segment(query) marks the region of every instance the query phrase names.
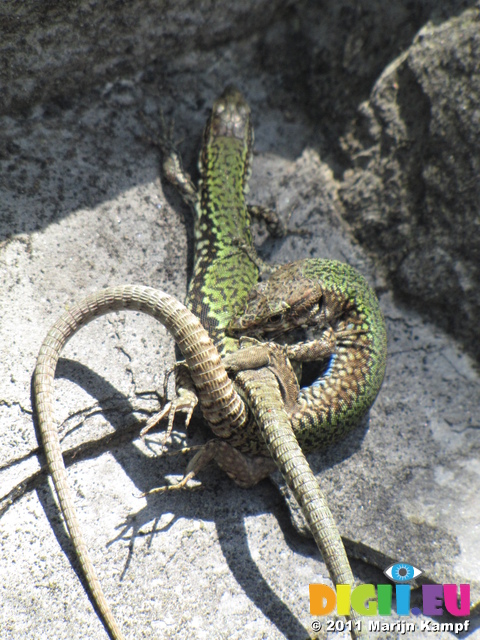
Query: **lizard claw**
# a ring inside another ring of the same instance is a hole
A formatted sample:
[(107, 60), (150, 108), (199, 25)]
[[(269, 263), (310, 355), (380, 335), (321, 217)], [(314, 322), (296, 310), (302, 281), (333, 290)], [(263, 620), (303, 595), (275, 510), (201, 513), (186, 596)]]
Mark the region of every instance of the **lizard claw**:
[(140, 432), (140, 437), (143, 439), (147, 433), (166, 417), (168, 417), (167, 429), (163, 438), (163, 444), (167, 443), (173, 429), (173, 424), (176, 413), (180, 411), (186, 413), (185, 426), (188, 427), (194, 410), (198, 402), (198, 398), (193, 391), (182, 389), (177, 397), (173, 400), (165, 404), (162, 410), (150, 418), (147, 422), (145, 426)]
[(142, 494), (141, 497), (145, 497), (157, 493), (162, 493), (171, 491), (184, 490), (197, 490), (203, 488), (201, 484), (198, 484), (191, 486), (187, 484), (195, 475), (194, 471), (188, 473), (183, 477), (181, 481), (173, 484), (156, 487)]

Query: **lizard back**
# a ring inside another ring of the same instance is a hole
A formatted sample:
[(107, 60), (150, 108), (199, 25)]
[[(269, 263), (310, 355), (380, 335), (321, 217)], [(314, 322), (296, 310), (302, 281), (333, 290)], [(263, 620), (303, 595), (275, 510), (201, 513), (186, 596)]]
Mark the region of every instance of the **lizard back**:
[(321, 376), (312, 385), (300, 390), (299, 404), (302, 410), (294, 412), (292, 420), (299, 442), (305, 451), (313, 450), (342, 436), (361, 421), (370, 408), (377, 396), (384, 378), (386, 363), (387, 339), (384, 319), (375, 293), (362, 275), (349, 265), (332, 260), (305, 260), (302, 267), (303, 275), (312, 282), (321, 281), (326, 304), (337, 311), (332, 321), (337, 338), (335, 350)]
[(248, 293), (258, 279), (258, 268), (241, 246), (253, 247), (250, 225), (250, 215), (244, 200), (250, 173), (253, 141), (253, 130), (250, 120), (250, 109), (239, 91), (229, 86), (215, 103), (204, 131), (202, 150), (199, 159), (200, 178), (198, 199), (195, 208), (195, 235), (194, 269), (187, 293), (186, 304), (200, 319), (221, 352), (235, 349), (233, 341), (225, 337), (225, 329), (232, 317), (244, 306)]

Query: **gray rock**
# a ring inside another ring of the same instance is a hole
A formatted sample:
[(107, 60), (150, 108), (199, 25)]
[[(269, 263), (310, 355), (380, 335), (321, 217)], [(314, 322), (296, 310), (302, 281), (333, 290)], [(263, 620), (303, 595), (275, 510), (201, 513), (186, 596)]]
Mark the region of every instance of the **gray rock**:
[(124, 3), (112, 1), (96, 3), (83, 0), (66, 3), (27, 1), (20, 3), (10, 3), (0, 11), (0, 115), (30, 108), (37, 103), (53, 102), (60, 106), (70, 103), (72, 96), (95, 86), (140, 72), (154, 60), (170, 61), (199, 49), (213, 49), (221, 43), (248, 37), (256, 30), (266, 28), (285, 0), (266, 1), (238, 0), (234, 2), (213, 4), (207, 1), (177, 0), (173, 3), (168, 1), (136, 0)]
[(360, 240), (380, 257), (396, 290), (414, 307), (431, 315), (437, 323), (459, 338), (472, 355), (479, 357), (478, 332), (480, 265), (480, 188), (478, 179), (480, 160), (478, 141), (480, 134), (480, 66), (480, 11), (472, 9), (440, 25), (428, 24), (421, 30), (410, 47), (384, 70), (375, 85), (368, 100), (361, 105), (357, 122), (345, 138), (345, 148), (354, 162), (354, 168), (345, 172), (341, 193), (346, 215)]

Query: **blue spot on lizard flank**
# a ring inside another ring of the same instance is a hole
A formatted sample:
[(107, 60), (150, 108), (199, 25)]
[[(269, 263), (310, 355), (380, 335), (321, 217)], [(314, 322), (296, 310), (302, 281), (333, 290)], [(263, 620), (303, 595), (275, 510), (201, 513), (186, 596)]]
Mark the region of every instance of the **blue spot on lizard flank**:
[(316, 387), (323, 386), (331, 373), (336, 359), (338, 354), (333, 354), (331, 357), (327, 367), (322, 373), (320, 377), (312, 383), (311, 387)]

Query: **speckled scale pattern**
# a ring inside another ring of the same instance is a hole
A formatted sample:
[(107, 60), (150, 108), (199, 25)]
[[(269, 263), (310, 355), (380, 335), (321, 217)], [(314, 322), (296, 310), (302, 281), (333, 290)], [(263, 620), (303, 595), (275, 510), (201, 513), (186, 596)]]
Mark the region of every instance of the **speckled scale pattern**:
[[(270, 333), (275, 341), (288, 342), (288, 334), (304, 322), (322, 329), (333, 327), (336, 338), (335, 352), (326, 359), (325, 369), (313, 384), (301, 389), (296, 409), (292, 413), (292, 425), (302, 449), (307, 452), (329, 444), (345, 435), (347, 431), (358, 424), (374, 402), (384, 378), (386, 362), (386, 328), (376, 294), (361, 275), (352, 266), (333, 260), (309, 259), (282, 266), (265, 282), (259, 283), (250, 294), (244, 314), (231, 323), (243, 332), (268, 339)], [(292, 345), (292, 354), (299, 345)]]
[(250, 217), (245, 202), (248, 178), (250, 173), (253, 138), (249, 107), (239, 92), (232, 88), (216, 101), (204, 132), (204, 141), (199, 161), (200, 178), (198, 203), (196, 207), (194, 268), (185, 303), (202, 321), (221, 353), (234, 348), (224, 336), (225, 329), (229, 321), (243, 306), (250, 290), (258, 280), (258, 268), (240, 245), (247, 245), (253, 249), (253, 243), (250, 227)]

